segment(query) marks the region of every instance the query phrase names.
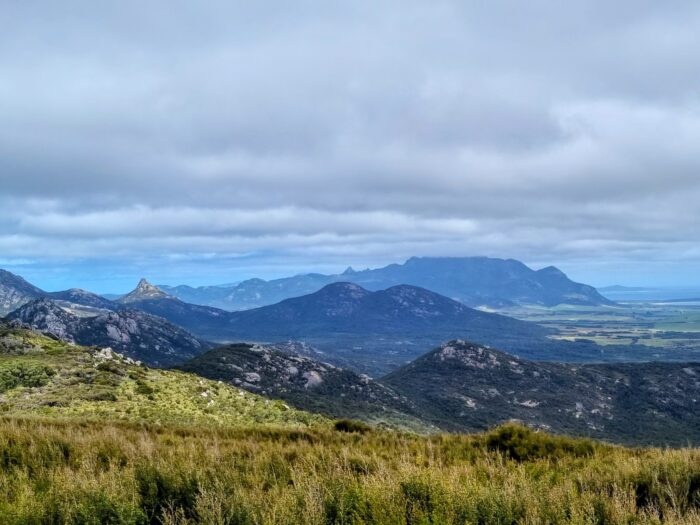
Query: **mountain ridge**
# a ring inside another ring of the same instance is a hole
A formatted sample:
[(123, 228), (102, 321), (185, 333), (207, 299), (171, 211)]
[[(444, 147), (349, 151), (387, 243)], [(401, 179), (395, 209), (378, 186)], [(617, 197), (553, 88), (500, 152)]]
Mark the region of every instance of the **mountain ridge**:
[(312, 293), (333, 282), (346, 281), (353, 282), (373, 291), (401, 284), (419, 286), (460, 301), (469, 306), (503, 307), (521, 304), (534, 304), (548, 306), (560, 304), (593, 305), (610, 305), (615, 304), (600, 294), (594, 287), (572, 281), (558, 268), (550, 266), (535, 271), (519, 260), (482, 257), (412, 257), (401, 264), (391, 264), (384, 267), (357, 271), (350, 266), (343, 273), (327, 275), (315, 273), (304, 274), (267, 281), (257, 278), (246, 280), (234, 286), (211, 286), (195, 288), (183, 286), (173, 287), (163, 286), (164, 290), (190, 302), (231, 310), (249, 309), (276, 303), (284, 299)]

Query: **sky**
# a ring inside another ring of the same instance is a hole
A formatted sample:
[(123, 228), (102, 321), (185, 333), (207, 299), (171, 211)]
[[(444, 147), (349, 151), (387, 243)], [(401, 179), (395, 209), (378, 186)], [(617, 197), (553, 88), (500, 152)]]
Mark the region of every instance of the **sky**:
[(7, 0), (0, 3), (0, 265), (51, 291), (75, 285), (101, 292), (128, 291), (142, 275), (160, 284), (211, 284), (313, 271), (340, 272), (347, 266), (374, 267), (416, 256), (482, 255), (517, 258), (533, 266), (558, 265), (574, 279), (595, 284), (700, 286), (700, 3), (693, 1), (410, 1), (355, 0), (351, 2), (305, 1), (29, 1)]

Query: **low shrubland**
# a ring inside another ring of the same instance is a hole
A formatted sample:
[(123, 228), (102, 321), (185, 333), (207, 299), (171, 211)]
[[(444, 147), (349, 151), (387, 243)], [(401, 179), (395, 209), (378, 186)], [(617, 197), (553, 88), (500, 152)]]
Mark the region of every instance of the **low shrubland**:
[(0, 421), (0, 524), (275, 524), (443, 524), (586, 523), (597, 524), (700, 523), (700, 450), (631, 449), (548, 435), (510, 424), (484, 434), (419, 436), (342, 425), (301, 429), (188, 427), (9, 418)]

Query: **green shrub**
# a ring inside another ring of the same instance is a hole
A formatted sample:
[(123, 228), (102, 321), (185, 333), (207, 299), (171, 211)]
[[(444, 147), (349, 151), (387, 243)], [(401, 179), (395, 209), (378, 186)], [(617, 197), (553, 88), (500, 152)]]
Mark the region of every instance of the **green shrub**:
[(360, 421), (349, 419), (342, 419), (335, 422), (334, 426), (335, 430), (341, 432), (358, 433), (362, 434), (370, 431), (372, 427)]
[(591, 440), (561, 437), (534, 431), (524, 425), (508, 424), (497, 428), (486, 435), (485, 442), (489, 450), (500, 452), (516, 461), (528, 461), (545, 458), (557, 458), (567, 456), (579, 457), (592, 455), (595, 450), (595, 445)]
[(38, 387), (46, 385), (56, 373), (54, 369), (46, 365), (24, 361), (22, 362), (10, 362), (0, 364), (0, 393), (7, 391), (20, 386), (25, 387)]
[(153, 394), (156, 391), (152, 387), (140, 379), (136, 381), (136, 386), (135, 390), (137, 394), (144, 395), (148, 396)]
[(135, 475), (142, 509), (149, 523), (156, 525), (161, 523), (161, 518), (166, 511), (180, 511), (188, 519), (196, 518), (196, 503), (199, 492), (199, 486), (195, 478), (183, 473), (178, 474), (164, 471), (147, 464), (142, 464), (137, 467)]

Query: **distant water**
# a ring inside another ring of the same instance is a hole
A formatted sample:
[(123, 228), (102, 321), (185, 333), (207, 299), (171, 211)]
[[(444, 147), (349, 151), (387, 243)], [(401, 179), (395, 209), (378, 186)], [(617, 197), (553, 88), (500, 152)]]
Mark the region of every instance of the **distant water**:
[(687, 288), (675, 287), (644, 288), (640, 287), (631, 288), (617, 287), (598, 288), (598, 291), (606, 297), (614, 301), (670, 301), (674, 303), (682, 302), (691, 304), (700, 303), (700, 287)]

